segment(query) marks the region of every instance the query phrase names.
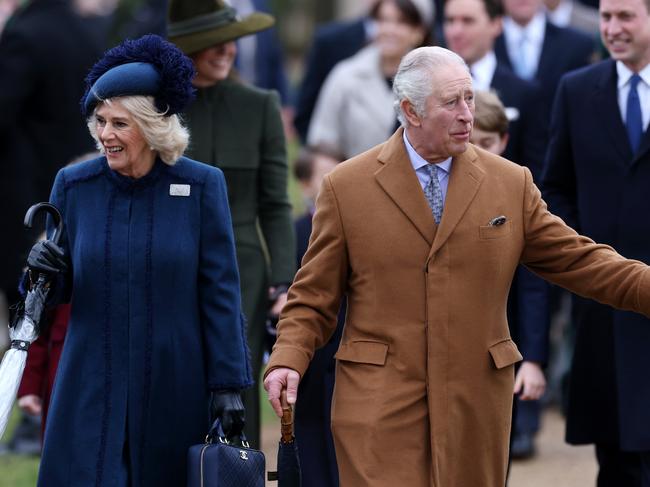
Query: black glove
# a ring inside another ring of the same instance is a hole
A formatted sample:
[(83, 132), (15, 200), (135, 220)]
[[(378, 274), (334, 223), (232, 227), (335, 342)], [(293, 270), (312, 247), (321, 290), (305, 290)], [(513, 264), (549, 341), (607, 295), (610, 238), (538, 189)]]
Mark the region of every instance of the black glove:
[(232, 390), (224, 390), (222, 391), (216, 391), (212, 392), (210, 404), (210, 409), (212, 421), (219, 419), (225, 435), (229, 439), (240, 436), (243, 430), (245, 423), (245, 412), (240, 393)]
[(36, 243), (32, 248), (27, 259), (27, 265), (31, 271), (39, 273), (52, 274), (65, 273), (68, 268), (67, 260), (65, 255), (63, 249), (52, 241), (48, 240), (44, 240)]

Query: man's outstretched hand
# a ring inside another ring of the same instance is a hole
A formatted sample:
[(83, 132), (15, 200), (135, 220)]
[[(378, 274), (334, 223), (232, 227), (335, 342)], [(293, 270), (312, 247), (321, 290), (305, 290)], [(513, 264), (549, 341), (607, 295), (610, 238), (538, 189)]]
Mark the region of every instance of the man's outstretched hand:
[(281, 390), (287, 389), (287, 402), (293, 406), (296, 402), (298, 386), (300, 378), (299, 372), (289, 368), (278, 368), (271, 371), (264, 380), (264, 387), (267, 392), (269, 401), (278, 418), (282, 418), (282, 409), (280, 400)]

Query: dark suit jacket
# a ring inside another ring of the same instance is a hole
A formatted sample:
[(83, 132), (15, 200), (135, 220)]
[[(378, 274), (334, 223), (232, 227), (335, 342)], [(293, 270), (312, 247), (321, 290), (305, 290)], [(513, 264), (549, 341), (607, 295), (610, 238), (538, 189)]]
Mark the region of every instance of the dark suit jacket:
[[(546, 107), (551, 107), (557, 86), (562, 75), (569, 71), (585, 66), (592, 61), (596, 47), (594, 39), (587, 35), (574, 29), (558, 27), (547, 21), (545, 35), (541, 54), (535, 78), (542, 88), (543, 98)], [(499, 63), (512, 69), (512, 63), (507, 52), (504, 35), (502, 33), (496, 40), (494, 48)]]
[(5, 238), (0, 239), (0, 287), (9, 293), (10, 302), (18, 298), (16, 289), (25, 253), (32, 240), (22, 226), (23, 217), (28, 206), (38, 201), (47, 201), (57, 170), (74, 158), (92, 150), (94, 145), (78, 106), (84, 89), (83, 81), (91, 65), (100, 57), (103, 47), (100, 41), (79, 16), (73, 13), (67, 0), (35, 0), (17, 12), (7, 25), (0, 39), (0, 218)]
[(490, 87), (496, 92), (506, 108), (516, 110), (518, 117), (509, 123), (509, 141), (503, 156), (512, 161), (527, 166), (531, 171), (536, 182), (541, 176), (542, 168), (547, 142), (547, 128), (548, 122), (543, 104), (542, 91), (538, 84), (521, 79), (505, 66), (497, 65)]
[[(646, 133), (637, 154), (632, 154), (618, 106), (615, 61), (608, 60), (566, 75), (559, 86), (551, 124), (551, 134), (544, 178), (545, 198), (551, 210), (584, 234), (602, 243), (611, 244), (624, 256), (650, 263), (650, 200), (647, 195), (650, 184), (650, 134)], [(628, 450), (650, 450), (650, 423), (647, 419), (650, 408), (650, 380), (644, 371), (650, 370), (650, 322), (640, 315), (616, 311), (592, 301), (577, 299), (574, 309), (578, 325), (569, 399), (567, 439), (570, 443), (610, 442)]]
[(351, 56), (364, 46), (366, 42), (366, 34), (364, 26), (364, 18), (349, 22), (338, 22), (325, 25), (317, 31), (314, 40), (308, 59), (305, 73), (296, 103), (296, 113), (294, 124), (301, 139), (305, 142), (310, 121), (321, 87), (332, 68), (339, 62)]
[[(512, 161), (529, 168), (536, 182), (540, 179), (547, 140), (547, 118), (543, 109), (541, 90), (537, 84), (521, 79), (505, 66), (497, 65), (490, 87), (495, 90), (506, 108), (517, 113), (517, 118), (509, 122), (509, 141), (503, 156)], [(546, 363), (548, 358), (549, 308), (547, 283), (521, 266), (515, 274), (508, 300), (508, 320), (511, 332), (525, 360)]]

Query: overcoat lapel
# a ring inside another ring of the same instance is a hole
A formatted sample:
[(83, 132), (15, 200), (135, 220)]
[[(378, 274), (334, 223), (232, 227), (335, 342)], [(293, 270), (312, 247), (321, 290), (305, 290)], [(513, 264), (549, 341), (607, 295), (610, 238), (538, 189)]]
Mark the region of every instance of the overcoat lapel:
[(424, 193), (412, 166), (402, 139), (403, 129), (399, 128), (390, 138), (379, 153), (378, 160), (384, 164), (375, 174), (377, 182), (410, 221), (430, 246), (433, 242), (435, 233), (435, 224), (431, 210), (425, 198)]
[(612, 61), (609, 69), (604, 70), (603, 74), (597, 82), (594, 96), (593, 103), (597, 110), (600, 125), (609, 129), (603, 132), (609, 134), (609, 138), (612, 145), (618, 152), (622, 156), (616, 160), (627, 166), (627, 162), (631, 160), (632, 155), (626, 129), (620, 114), (620, 109), (618, 105), (617, 82), (615, 63)]
[(452, 163), (447, 194), (445, 201), (442, 218), (431, 249), (431, 255), (441, 248), (456, 227), (472, 201), (475, 197), (485, 176), (484, 171), (476, 165), (475, 161), (478, 157), (473, 147), (469, 146), (463, 154), (454, 158)]

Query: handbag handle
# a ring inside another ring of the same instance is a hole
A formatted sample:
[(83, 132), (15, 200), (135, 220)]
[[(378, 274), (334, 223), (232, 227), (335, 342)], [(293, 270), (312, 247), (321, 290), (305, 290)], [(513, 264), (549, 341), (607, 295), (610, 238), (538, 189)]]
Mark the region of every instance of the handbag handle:
[[(233, 444), (226, 436), (223, 429), (220, 419), (216, 419), (213, 423), (205, 439), (205, 443), (208, 444), (214, 443), (215, 439), (220, 442), (226, 444)], [(238, 438), (241, 445), (247, 448), (251, 448), (242, 429), (240, 434), (234, 437), (235, 439)]]

